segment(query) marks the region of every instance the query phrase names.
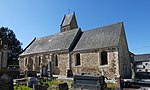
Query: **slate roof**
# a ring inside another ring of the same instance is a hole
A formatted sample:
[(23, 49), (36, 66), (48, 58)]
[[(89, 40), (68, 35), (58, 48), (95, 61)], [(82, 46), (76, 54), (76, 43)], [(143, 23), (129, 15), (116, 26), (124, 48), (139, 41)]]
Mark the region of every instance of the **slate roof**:
[(134, 58), (135, 61), (149, 61), (150, 59), (150, 54), (142, 54), (140, 55), (135, 55)]
[(102, 27), (90, 30), (83, 32), (82, 36), (81, 37), (74, 50), (75, 51), (86, 50), (91, 49), (106, 48), (104, 47), (118, 46), (120, 37), (121, 31), (123, 24), (121, 21), (120, 23), (118, 23)]
[(67, 15), (64, 16), (61, 26), (64, 26), (69, 25), (73, 17), (74, 13)]
[(79, 31), (79, 27), (78, 29), (71, 30), (69, 31), (56, 34), (40, 38), (36, 39), (21, 55), (25, 55), (30, 54), (43, 52), (52, 51), (67, 50), (71, 47), (70, 46), (72, 43), (74, 39)]

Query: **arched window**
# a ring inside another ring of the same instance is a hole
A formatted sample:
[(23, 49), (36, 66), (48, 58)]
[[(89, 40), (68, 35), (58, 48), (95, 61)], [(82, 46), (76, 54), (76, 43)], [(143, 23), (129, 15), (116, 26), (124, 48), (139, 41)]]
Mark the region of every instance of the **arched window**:
[(58, 58), (56, 53), (55, 56), (55, 66), (58, 66)]
[(39, 55), (39, 66), (41, 63), (41, 57)]
[(107, 56), (107, 52), (106, 51), (102, 51), (101, 54), (101, 65), (105, 65), (108, 64)]
[(80, 65), (80, 54), (76, 54), (76, 66), (79, 65)]
[(27, 66), (27, 62), (29, 61), (27, 61), (28, 59), (29, 58), (25, 58), (24, 66)]

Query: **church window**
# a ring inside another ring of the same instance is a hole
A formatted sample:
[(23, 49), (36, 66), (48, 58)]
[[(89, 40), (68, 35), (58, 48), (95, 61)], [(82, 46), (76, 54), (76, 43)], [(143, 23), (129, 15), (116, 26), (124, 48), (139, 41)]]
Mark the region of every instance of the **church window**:
[(41, 57), (39, 55), (39, 66), (41, 63)]
[(25, 58), (25, 63), (24, 61), (25, 64), (23, 65), (27, 66), (27, 60), (29, 59)]
[(107, 65), (108, 63), (107, 56), (107, 52), (106, 51), (102, 51), (101, 54), (101, 65)]
[(55, 66), (58, 66), (58, 58), (56, 54), (55, 57)]
[(76, 54), (76, 64), (75, 65), (77, 66), (81, 64), (80, 61), (80, 54)]

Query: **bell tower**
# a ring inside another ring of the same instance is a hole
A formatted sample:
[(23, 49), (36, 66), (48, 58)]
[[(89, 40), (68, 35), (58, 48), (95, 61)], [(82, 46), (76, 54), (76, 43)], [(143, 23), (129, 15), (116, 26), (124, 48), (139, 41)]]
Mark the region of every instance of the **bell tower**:
[(71, 30), (78, 28), (77, 21), (76, 22), (75, 12), (67, 15), (64, 15), (63, 21), (62, 22), (60, 26), (61, 26), (60, 32), (63, 32)]

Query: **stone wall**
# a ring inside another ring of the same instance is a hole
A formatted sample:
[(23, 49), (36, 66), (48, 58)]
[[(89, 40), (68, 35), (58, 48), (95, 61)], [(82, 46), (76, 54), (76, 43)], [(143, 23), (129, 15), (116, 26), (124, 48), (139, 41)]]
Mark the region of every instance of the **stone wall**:
[(58, 67), (60, 71), (60, 75), (66, 75), (67, 71), (68, 63), (68, 53), (63, 53), (65, 54), (60, 54), (58, 58), (59, 59), (58, 61), (59, 63), (58, 62)]
[[(52, 63), (52, 73), (55, 74), (66, 75), (66, 73), (67, 69), (66, 69), (68, 66), (68, 54), (67, 52), (65, 53), (45, 53), (37, 54), (22, 56), (19, 58), (19, 61), (20, 71), (23, 72), (26, 70), (34, 71), (39, 72), (40, 72), (40, 66), (46, 66), (46, 67), (48, 66), (48, 62), (51, 61)], [(54, 54), (56, 54), (58, 59), (58, 66), (55, 66)], [(39, 65), (39, 57), (41, 57), (41, 62)], [(28, 64), (26, 65), (25, 65), (25, 61), (26, 63)], [(25, 60), (27, 59), (27, 62)]]
[(82, 52), (84, 53), (80, 53), (81, 65), (77, 66), (75, 66), (76, 61), (75, 63), (76, 60), (75, 55), (78, 53), (75, 53), (71, 56), (73, 57), (72, 60), (73, 73), (75, 74), (88, 73), (98, 73), (99, 72), (98, 69), (98, 64), (97, 66), (98, 62), (98, 53), (96, 52), (91, 52), (85, 53), (87, 52)]
[(125, 33), (122, 29), (121, 34), (122, 34), (120, 38), (119, 46), (118, 50), (119, 48), (118, 52), (119, 50), (119, 62), (120, 74), (122, 78), (130, 78), (131, 76), (131, 65), (129, 56), (129, 52), (126, 40)]
[[(83, 73), (92, 74), (97, 74), (101, 75), (103, 74), (109, 78), (110, 79), (115, 78), (119, 73), (118, 58), (118, 51), (116, 50), (113, 51), (112, 49), (108, 50), (106, 48), (107, 53), (108, 63), (108, 65), (100, 65), (101, 58), (100, 54), (102, 50), (101, 48), (101, 50), (91, 51), (77, 52), (73, 53), (72, 58), (73, 56), (72, 60), (73, 59), (72, 61), (73, 71), (74, 74), (79, 74)], [(80, 54), (81, 65), (76, 66), (75, 63), (76, 63), (75, 56), (77, 53), (81, 53)]]
[(24, 63), (24, 58), (19, 58), (19, 66), (20, 72), (23, 72), (25, 70)]

